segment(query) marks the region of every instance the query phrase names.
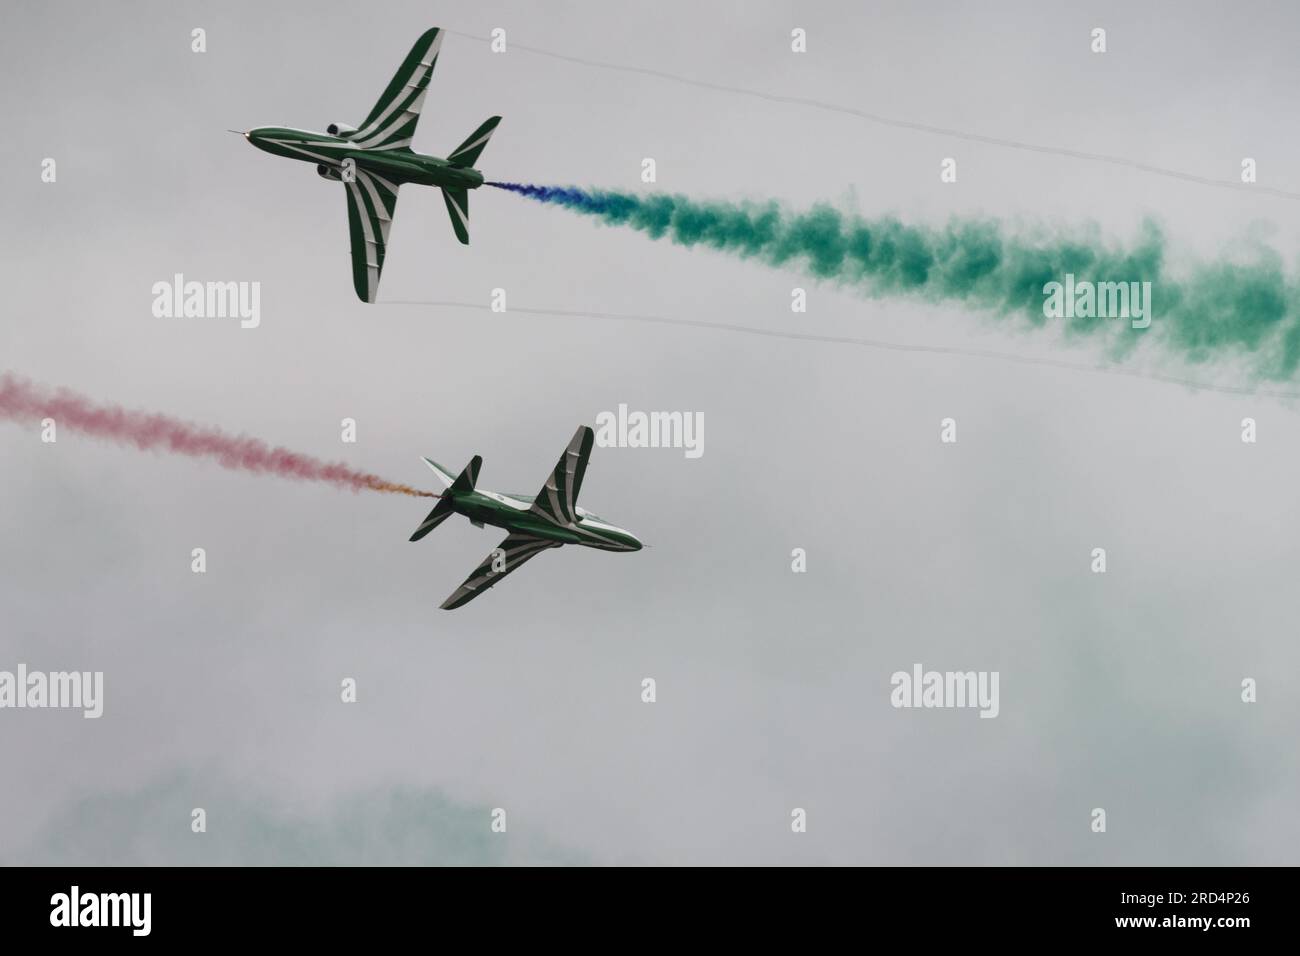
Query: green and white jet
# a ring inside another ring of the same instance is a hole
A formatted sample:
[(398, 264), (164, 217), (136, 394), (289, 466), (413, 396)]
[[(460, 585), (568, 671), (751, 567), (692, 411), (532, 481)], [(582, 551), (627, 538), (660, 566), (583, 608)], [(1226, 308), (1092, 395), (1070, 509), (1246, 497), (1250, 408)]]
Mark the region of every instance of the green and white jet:
[(594, 440), (593, 429), (580, 426), (538, 496), (504, 495), (475, 488), (483, 459), (475, 455), (463, 471), (453, 479), (451, 473), (427, 457), (422, 459), (446, 487), (439, 501), (409, 539), (419, 541), (454, 512), (465, 516), (478, 527), (488, 524), (508, 530), (506, 538), (440, 606), (444, 609), (456, 609), (479, 595), (534, 556), (550, 548), (571, 544), (618, 552), (641, 550), (643, 544), (631, 533), (615, 526), (576, 505)]
[(421, 35), (376, 104), (359, 128), (332, 122), (325, 133), (282, 127), (261, 127), (242, 133), (252, 145), (272, 154), (314, 163), (320, 176), (346, 186), (354, 286), (358, 296), (367, 303), (375, 302), (399, 186), (408, 182), (441, 188), (456, 236), (462, 244), (468, 244), (468, 191), (482, 186), (485, 177), (473, 168), (501, 117), (491, 116), (445, 159), (413, 152), (410, 148), (444, 33), (436, 27)]

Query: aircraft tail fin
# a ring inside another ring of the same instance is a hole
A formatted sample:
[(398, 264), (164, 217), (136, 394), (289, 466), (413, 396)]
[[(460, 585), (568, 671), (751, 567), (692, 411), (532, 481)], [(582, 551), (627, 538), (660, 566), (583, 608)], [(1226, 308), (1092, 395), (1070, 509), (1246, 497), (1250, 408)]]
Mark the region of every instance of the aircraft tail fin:
[(481, 456), (475, 455), (449, 488), (452, 493), (468, 493), (474, 490), (482, 462)]
[(468, 191), (464, 188), (444, 187), (442, 191), (454, 231), (459, 241), (463, 244), (469, 244), (468, 223)]
[(474, 166), (501, 119), (501, 116), (492, 116), (479, 127), (459, 146), (446, 158), (449, 164), (456, 167), (469, 168)]

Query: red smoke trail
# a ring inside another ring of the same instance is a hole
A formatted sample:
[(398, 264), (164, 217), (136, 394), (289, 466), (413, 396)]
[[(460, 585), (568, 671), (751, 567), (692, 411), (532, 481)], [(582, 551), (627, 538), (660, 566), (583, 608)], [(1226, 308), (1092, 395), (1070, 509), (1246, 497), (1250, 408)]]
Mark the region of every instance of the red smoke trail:
[(327, 482), (356, 491), (367, 490), (430, 498), (438, 495), (361, 472), (340, 463), (329, 463), (281, 448), (272, 448), (254, 438), (227, 435), (215, 428), (200, 426), (161, 415), (99, 405), (84, 397), (63, 389), (50, 393), (6, 373), (0, 377), (0, 418), (16, 421), (39, 421), (45, 418), (53, 419), (57, 428), (70, 429), (95, 437), (134, 445), (143, 450), (161, 450), (194, 457), (215, 459), (224, 468), (272, 474), (293, 479)]

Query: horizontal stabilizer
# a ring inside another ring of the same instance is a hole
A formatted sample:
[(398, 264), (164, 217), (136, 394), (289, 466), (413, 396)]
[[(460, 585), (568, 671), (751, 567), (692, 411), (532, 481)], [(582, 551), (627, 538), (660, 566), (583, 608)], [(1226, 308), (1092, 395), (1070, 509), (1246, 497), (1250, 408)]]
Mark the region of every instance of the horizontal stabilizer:
[(443, 194), (453, 228), (459, 241), (463, 244), (469, 244), (468, 223), (468, 191), (462, 188), (443, 187)]
[(493, 116), (484, 123), (447, 157), (448, 162), (453, 166), (464, 168), (473, 167), (487, 144), (493, 132), (501, 120), (501, 116)]
[(452, 514), (454, 510), (451, 498), (441, 498), (409, 539), (412, 542), (420, 540)]

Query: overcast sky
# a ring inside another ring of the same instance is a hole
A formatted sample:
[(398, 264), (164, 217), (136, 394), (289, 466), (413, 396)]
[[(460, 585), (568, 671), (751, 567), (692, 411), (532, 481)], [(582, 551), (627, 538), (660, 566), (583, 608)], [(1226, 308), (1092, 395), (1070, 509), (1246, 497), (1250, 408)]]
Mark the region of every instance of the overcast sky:
[[(211, 424), (407, 482), (429, 483), (420, 454), (457, 469), (481, 453), (480, 487), (533, 494), (579, 424), (618, 407), (703, 413), (704, 456), (668, 449), (595, 449), (582, 503), (652, 545), (638, 554), (553, 550), (460, 611), (437, 608), (502, 536), (457, 518), (409, 545), (428, 503), (234, 473), (206, 463), (0, 425), (0, 669), (103, 670), (104, 717), (65, 711), (0, 710), (0, 862), (1158, 864), (1298, 863), (1300, 656), (1291, 623), (1300, 564), (1300, 419), (1293, 404), (1085, 371), (584, 318), (358, 302), (352, 290), (343, 188), (225, 132), (265, 124), (317, 129), (363, 119), (418, 35), (430, 25), (582, 58), (851, 107), (871, 114), (1234, 179), (1242, 156), (1257, 158), (1261, 184), (1300, 193), (1295, 10), (1281, 4), (878, 3), (394, 4), (319, 3), (39, 4), (7, 10), (0, 48), (5, 66), (0, 367), (104, 400)], [(930, 223), (968, 212), (1028, 223), (1097, 223), (1106, 235), (1129, 240), (1153, 216), (1182, 253), (1210, 257), (1244, 236), (1262, 236), (1295, 267), (1300, 203), (1100, 163), (872, 123), (857, 117), (581, 64), (451, 34), (444, 44), (413, 147), (444, 156), (490, 114), (505, 117), (479, 164), (489, 178), (843, 207)], [(1097, 362), (1097, 353), (1003, 330), (962, 308), (874, 298), (705, 250), (688, 250), (487, 188), (470, 196), (470, 246), (456, 242), (438, 191), (407, 185), (398, 204), (379, 300), (486, 301), (498, 286), (516, 307), (651, 315)], [(1000, 715), (890, 707), (890, 674), (913, 667), (1000, 672)], [(189, 279), (261, 282), (261, 323), (154, 318), (150, 286), (179, 272)], [(791, 287), (809, 288), (808, 313), (790, 313)], [(1107, 28), (1109, 53), (1089, 52), (1089, 30)], [(958, 159), (958, 183), (939, 183), (942, 158)], [(208, 833), (190, 833), (191, 808), (207, 810)], [(793, 27), (808, 30), (807, 54), (789, 51)], [(1240, 442), (1242, 418), (1258, 420), (1258, 443)], [(642, 158), (656, 158), (658, 183), (640, 183)], [(1090, 573), (1093, 548), (1107, 548), (1108, 573)], [(945, 417), (958, 421), (958, 444), (939, 443)], [(496, 807), (508, 811), (508, 834), (488, 831)], [(358, 442), (340, 442), (342, 418), (358, 421)], [(1258, 703), (1240, 701), (1242, 679), (1258, 680)], [(342, 679), (357, 680), (358, 703), (340, 702)], [(807, 550), (807, 573), (791, 573), (791, 549)], [(57, 183), (40, 182), (43, 158), (57, 159)], [(191, 53), (192, 28), (206, 29), (207, 53)], [(790, 832), (794, 807), (807, 810), (807, 833)], [(207, 573), (190, 572), (195, 547), (207, 550)], [(1089, 830), (1096, 807), (1107, 810), (1107, 833)]]

